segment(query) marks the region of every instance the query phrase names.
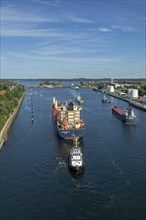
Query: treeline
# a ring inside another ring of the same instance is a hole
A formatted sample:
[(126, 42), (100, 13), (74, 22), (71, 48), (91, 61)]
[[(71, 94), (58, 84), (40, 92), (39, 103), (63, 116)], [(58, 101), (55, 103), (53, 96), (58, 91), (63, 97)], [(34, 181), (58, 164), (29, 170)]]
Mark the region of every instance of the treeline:
[(19, 99), (23, 96), (25, 89), (25, 87), (20, 85), (15, 84), (10, 82), (0, 82), (0, 91), (4, 90), (5, 92), (4, 94), (0, 94), (0, 130), (2, 129), (7, 120), (14, 110), (18, 105), (18, 103)]
[(138, 90), (139, 92), (140, 97), (141, 96), (142, 96), (146, 95), (146, 85), (141, 86)]

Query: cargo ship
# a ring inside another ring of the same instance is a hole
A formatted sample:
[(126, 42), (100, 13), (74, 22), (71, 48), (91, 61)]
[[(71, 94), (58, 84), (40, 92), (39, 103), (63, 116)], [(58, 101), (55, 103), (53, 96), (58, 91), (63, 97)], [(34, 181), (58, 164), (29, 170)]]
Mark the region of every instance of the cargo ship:
[(81, 119), (80, 114), (81, 108), (70, 100), (68, 101), (64, 104), (59, 103), (54, 96), (53, 101), (52, 110), (52, 114), (54, 119), (56, 130), (58, 136), (63, 139), (68, 139), (81, 138), (83, 137), (85, 132), (84, 121)]
[(131, 108), (129, 107), (122, 109), (118, 106), (112, 106), (112, 110), (113, 114), (114, 114), (120, 119), (124, 122), (129, 124), (130, 123), (135, 123), (136, 117), (135, 111)]

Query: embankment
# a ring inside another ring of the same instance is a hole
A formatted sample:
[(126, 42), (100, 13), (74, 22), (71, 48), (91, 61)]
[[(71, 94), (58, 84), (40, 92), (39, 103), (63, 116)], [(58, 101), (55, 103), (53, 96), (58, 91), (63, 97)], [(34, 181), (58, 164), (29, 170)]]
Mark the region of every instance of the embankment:
[(10, 128), (12, 124), (15, 119), (21, 105), (25, 95), (25, 92), (22, 97), (20, 99), (18, 103), (17, 109), (16, 107), (13, 112), (8, 119), (5, 124), (0, 133), (0, 149), (1, 149), (4, 143), (4, 142), (8, 140), (8, 136)]

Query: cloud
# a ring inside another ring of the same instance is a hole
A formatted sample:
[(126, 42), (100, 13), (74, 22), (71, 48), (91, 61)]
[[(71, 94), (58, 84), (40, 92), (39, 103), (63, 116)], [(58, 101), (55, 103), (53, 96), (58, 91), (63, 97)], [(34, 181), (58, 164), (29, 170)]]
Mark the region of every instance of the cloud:
[(136, 29), (132, 27), (128, 26), (118, 25), (112, 25), (111, 27), (113, 28), (108, 28), (100, 27), (98, 30), (101, 32), (111, 32), (115, 30), (119, 30), (125, 32), (132, 32), (136, 31)]
[(94, 23), (93, 21), (84, 17), (79, 16), (73, 13), (70, 13), (63, 10), (51, 10), (51, 8), (49, 6), (47, 13), (42, 14), (39, 9), (38, 7), (35, 11), (27, 10), (24, 8), (22, 11), (20, 8), (18, 9), (11, 6), (2, 6), (1, 9), (1, 22), (10, 22), (8, 23), (17, 22), (21, 22), (26, 23), (30, 22), (35, 23), (64, 23), (68, 22), (81, 23)]
[(112, 28), (116, 30), (120, 30), (124, 32), (132, 32), (136, 31), (135, 28), (127, 26), (117, 25), (113, 25)]
[(112, 32), (112, 29), (100, 27), (98, 30), (101, 32)]
[(29, 28), (31, 29), (12, 28), (4, 27), (3, 29), (2, 27), (1, 34), (3, 36), (20, 37), (36, 37), (34, 38), (41, 37), (63, 38), (65, 38), (68, 36), (65, 33), (54, 30), (50, 29), (52, 30), (44, 29), (33, 29)]
[(82, 17), (75, 15), (74, 14), (65, 12), (64, 14), (65, 18), (68, 18), (66, 19), (76, 23), (85, 23), (87, 24), (96, 23), (91, 20), (83, 17)]
[(61, 1), (59, 0), (45, 1), (47, 0), (29, 0), (32, 2), (36, 4), (39, 4), (47, 6), (60, 7), (61, 7), (60, 4), (61, 6)]
[(31, 25), (30, 23), (28, 26), (25, 24), (19, 25), (21, 24), (15, 25), (14, 24), (12, 25), (8, 24), (6, 27), (6, 25), (2, 25), (1, 27), (1, 31), (0, 35), (2, 36), (11, 37), (27, 37), (42, 38), (46, 38), (46, 37), (53, 40), (75, 40), (73, 41), (88, 39), (90, 40), (91, 34), (88, 32), (77, 31), (71, 30), (53, 29), (45, 28), (47, 29), (42, 28), (38, 28), (33, 24)]
[(14, 59), (18, 64), (18, 60), (23, 62), (24, 60), (24, 63), (28, 62), (36, 62), (37, 59), (41, 64), (41, 62), (45, 62), (48, 63), (48, 61), (57, 62), (55, 63), (60, 62), (65, 65), (65, 63), (70, 63), (79, 64), (84, 66), (85, 64), (92, 65), (99, 65), (99, 66), (104, 64), (105, 65), (110, 65), (113, 63), (119, 63), (120, 59), (121, 58), (113, 57), (102, 57), (98, 56), (90, 57), (82, 57), (84, 56), (76, 57), (66, 56), (65, 53), (69, 51), (66, 51), (62, 52), (62, 56), (61, 57), (58, 53), (58, 56), (54, 56), (54, 53), (53, 55), (51, 51), (50, 55), (49, 52), (42, 51), (38, 52), (40, 51), (32, 53), (31, 52), (25, 53), (13, 52), (9, 52), (4, 55), (3, 58), (5, 60), (5, 64), (9, 63), (7, 62), (12, 62)]
[(4, 6), (2, 7), (1, 8), (1, 22), (11, 22), (9, 23), (16, 22), (26, 22), (24, 23), (31, 22), (35, 23), (50, 22), (60, 22), (60, 18), (56, 17), (58, 16), (52, 15), (48, 16), (40, 15), (38, 11), (38, 14), (37, 12), (33, 13), (28, 11), (25, 11), (25, 9), (22, 11), (16, 9), (12, 7)]

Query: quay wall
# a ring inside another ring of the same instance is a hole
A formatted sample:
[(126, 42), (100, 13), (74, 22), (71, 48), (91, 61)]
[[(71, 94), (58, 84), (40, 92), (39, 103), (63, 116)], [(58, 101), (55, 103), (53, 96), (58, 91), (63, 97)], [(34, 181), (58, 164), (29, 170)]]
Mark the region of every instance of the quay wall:
[[(124, 98), (117, 95), (111, 93), (107, 93), (108, 95), (116, 98), (129, 103), (129, 105), (131, 105), (136, 108), (143, 111), (146, 111), (146, 108), (144, 104), (139, 104), (138, 102), (134, 102), (127, 98)], [(94, 91), (97, 91), (103, 93), (103, 91), (96, 88), (93, 88)]]

